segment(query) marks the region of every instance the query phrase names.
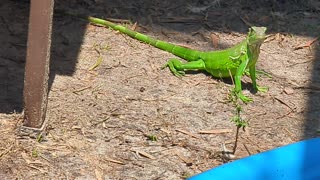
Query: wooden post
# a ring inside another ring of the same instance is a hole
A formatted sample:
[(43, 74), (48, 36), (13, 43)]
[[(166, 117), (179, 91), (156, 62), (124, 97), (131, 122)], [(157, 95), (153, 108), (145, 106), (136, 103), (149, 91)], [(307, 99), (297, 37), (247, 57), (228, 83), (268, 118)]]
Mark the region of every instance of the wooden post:
[(24, 92), (24, 122), (23, 126), (38, 129), (42, 129), (46, 123), (44, 123), (46, 112), (47, 100), (48, 88), (49, 68), (51, 40), (51, 34), (54, 0), (31, 0), (30, 11), (27, 50), (26, 64), (25, 69)]

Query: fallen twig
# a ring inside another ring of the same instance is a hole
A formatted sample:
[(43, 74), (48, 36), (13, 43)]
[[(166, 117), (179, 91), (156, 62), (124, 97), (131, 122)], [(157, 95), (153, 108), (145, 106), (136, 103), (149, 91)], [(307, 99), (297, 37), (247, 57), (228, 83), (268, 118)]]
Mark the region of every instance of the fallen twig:
[(243, 144), (245, 148), (249, 155), (253, 155), (252, 154), (249, 150), (249, 149), (246, 144)]
[(294, 109), (296, 108), (293, 108), (287, 104), (287, 103), (280, 99), (276, 97), (273, 98), (282, 104), (286, 106), (292, 111), (296, 110)]
[(88, 89), (92, 88), (92, 86), (88, 86), (77, 90), (74, 90), (73, 93), (77, 94), (78, 93)]
[(116, 160), (106, 157), (105, 156), (104, 160), (114, 163), (118, 164), (125, 165), (125, 163), (120, 161)]
[(308, 48), (314, 43), (318, 40), (319, 40), (320, 36), (319, 36), (315, 38), (309, 41), (308, 41), (304, 44), (298, 46), (294, 48), (294, 50), (303, 49), (304, 48)]

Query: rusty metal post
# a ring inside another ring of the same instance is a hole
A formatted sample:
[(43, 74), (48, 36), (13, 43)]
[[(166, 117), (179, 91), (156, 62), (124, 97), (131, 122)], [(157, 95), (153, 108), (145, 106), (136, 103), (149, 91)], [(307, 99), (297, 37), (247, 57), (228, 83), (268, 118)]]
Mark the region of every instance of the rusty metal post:
[(24, 122), (23, 126), (32, 128), (37, 129), (41, 129), (45, 124), (44, 122), (45, 118), (47, 102), (48, 86), (49, 68), (51, 40), (51, 34), (54, 0), (31, 0), (30, 11), (27, 50), (26, 64), (25, 69), (24, 92)]

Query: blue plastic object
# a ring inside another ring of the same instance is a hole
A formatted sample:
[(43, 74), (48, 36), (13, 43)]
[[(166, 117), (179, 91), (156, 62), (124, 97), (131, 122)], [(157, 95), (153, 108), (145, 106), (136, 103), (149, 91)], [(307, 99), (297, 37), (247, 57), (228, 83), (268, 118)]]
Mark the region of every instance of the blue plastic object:
[(214, 168), (189, 178), (189, 180), (320, 180), (320, 138), (316, 138), (308, 140), (295, 143), (277, 148), (241, 159)]

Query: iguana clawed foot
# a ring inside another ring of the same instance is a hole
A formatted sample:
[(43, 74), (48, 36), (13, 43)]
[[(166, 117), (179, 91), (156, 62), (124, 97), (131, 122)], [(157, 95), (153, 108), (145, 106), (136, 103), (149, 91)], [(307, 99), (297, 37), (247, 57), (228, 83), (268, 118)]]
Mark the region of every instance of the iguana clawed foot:
[(238, 100), (236, 99), (239, 99), (246, 104), (253, 101), (253, 99), (249, 97), (244, 95), (241, 90), (239, 91), (238, 91), (235, 89), (233, 89), (230, 94), (231, 98), (232, 97), (231, 101), (234, 102)]
[[(248, 103), (253, 101), (253, 99), (249, 97), (244, 95), (242, 92), (239, 92), (233, 95), (237, 96), (241, 101), (242, 101), (247, 104)], [(265, 93), (266, 92), (268, 91), (268, 87), (263, 87), (257, 86), (255, 89), (256, 91)]]
[(247, 104), (248, 103), (253, 101), (253, 99), (249, 97), (242, 94), (243, 93), (239, 93), (237, 94), (240, 99), (245, 103)]

